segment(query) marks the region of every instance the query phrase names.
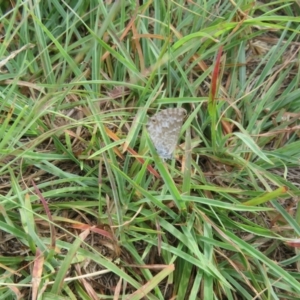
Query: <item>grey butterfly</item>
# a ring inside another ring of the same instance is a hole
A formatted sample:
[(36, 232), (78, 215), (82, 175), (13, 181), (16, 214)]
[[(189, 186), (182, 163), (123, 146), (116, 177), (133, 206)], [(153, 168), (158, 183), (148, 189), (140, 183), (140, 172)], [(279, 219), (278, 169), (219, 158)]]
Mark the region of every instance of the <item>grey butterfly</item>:
[(161, 158), (166, 159), (171, 159), (174, 151), (176, 147), (178, 140), (183, 121), (186, 115), (186, 110), (182, 108), (169, 108), (161, 111), (156, 114), (150, 118), (146, 126), (150, 137), (155, 147), (157, 152)]

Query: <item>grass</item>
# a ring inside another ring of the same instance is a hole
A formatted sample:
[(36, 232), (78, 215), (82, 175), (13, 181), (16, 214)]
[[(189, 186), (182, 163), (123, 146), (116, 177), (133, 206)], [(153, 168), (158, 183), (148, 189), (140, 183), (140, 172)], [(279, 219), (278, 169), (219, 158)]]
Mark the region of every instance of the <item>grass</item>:
[[(300, 9), (297, 1), (235, 1), (41, 1), (17, 1), (13, 2), (1, 2), (0, 87), (1, 126), (0, 131), (0, 299), (292, 299), (299, 299), (300, 290), (299, 259), (300, 211), (298, 205), (299, 191), (299, 55)], [(164, 108), (183, 106), (188, 112), (173, 160), (163, 161), (158, 157), (145, 129), (147, 117)]]

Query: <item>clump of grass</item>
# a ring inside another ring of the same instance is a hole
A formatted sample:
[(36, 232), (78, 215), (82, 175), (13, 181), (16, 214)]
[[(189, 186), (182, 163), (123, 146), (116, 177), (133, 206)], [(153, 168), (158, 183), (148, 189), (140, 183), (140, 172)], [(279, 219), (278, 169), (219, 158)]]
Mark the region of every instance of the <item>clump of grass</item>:
[[(40, 298), (103, 299), (122, 297), (126, 299), (172, 299), (298, 299), (300, 290), (298, 271), (297, 237), (300, 233), (298, 201), (299, 189), (299, 91), (298, 60), (299, 8), (296, 3), (258, 3), (250, 1), (231, 2), (139, 1), (62, 2), (52, 0), (36, 3), (17, 1), (14, 5), (1, 4), (0, 80), (1, 136), (0, 250), (1, 278), (0, 299)], [(182, 128), (180, 143), (173, 160), (164, 162), (158, 157), (145, 129), (146, 117), (163, 108), (179, 106), (186, 108), (189, 114)]]

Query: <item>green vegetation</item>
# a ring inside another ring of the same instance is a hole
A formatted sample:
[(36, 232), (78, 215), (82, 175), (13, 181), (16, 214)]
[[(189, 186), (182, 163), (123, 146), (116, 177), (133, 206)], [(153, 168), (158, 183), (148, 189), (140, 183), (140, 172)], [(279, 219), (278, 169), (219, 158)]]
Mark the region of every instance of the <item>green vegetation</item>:
[[(248, 299), (299, 299), (300, 291), (299, 255), (300, 213), (298, 202), (300, 191), (300, 162), (299, 119), (300, 115), (299, 60), (300, 7), (297, 1), (133, 1), (60, 1), (56, 0), (38, 1), (1, 1), (0, 8), (0, 110), (0, 299)], [(173, 160), (163, 161), (158, 157), (145, 128), (147, 117), (167, 107), (183, 107), (188, 111)]]

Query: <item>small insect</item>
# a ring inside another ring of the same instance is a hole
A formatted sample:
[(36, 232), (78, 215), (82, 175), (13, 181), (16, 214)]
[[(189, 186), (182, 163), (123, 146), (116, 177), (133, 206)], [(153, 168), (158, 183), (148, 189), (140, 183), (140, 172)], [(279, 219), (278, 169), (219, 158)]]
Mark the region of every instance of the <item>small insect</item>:
[(182, 108), (169, 108), (161, 111), (156, 114), (150, 118), (146, 126), (150, 137), (155, 147), (157, 152), (161, 158), (166, 159), (171, 159), (174, 151), (176, 147), (178, 140), (183, 121), (186, 115), (186, 110)]

